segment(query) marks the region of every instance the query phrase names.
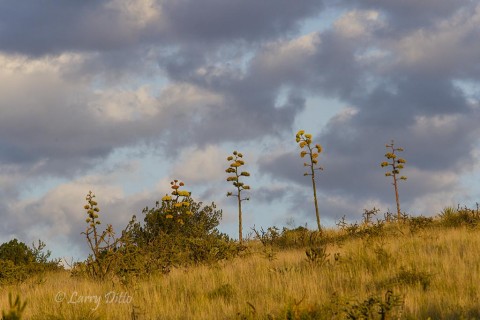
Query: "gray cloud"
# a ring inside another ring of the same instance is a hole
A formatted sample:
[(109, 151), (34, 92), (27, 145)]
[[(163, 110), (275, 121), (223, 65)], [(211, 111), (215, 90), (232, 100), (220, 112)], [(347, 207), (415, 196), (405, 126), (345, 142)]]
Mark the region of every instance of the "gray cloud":
[[(27, 230), (29, 224), (65, 226), (70, 213), (61, 200), (62, 194), (58, 189), (37, 201), (15, 205), (27, 183), (46, 176), (76, 178), (89, 173), (92, 167), (103, 161), (116, 149), (143, 146), (151, 152), (160, 152), (174, 161), (186, 150), (227, 143), (248, 145), (266, 139), (283, 147), (286, 134), (294, 130), (295, 117), (304, 111), (311, 96), (336, 99), (346, 107), (313, 138), (325, 147), (320, 161), (325, 170), (317, 176), (324, 217), (335, 219), (341, 211), (353, 218), (373, 203), (387, 206), (393, 202), (390, 185), (379, 165), (385, 152), (384, 145), (392, 139), (405, 148), (407, 182), (401, 186), (401, 195), (406, 207), (415, 208), (420, 202), (431, 203), (448, 194), (460, 192), (460, 176), (474, 167), (474, 152), (480, 138), (478, 88), (480, 80), (479, 8), (475, 1), (347, 1), (327, 1), (345, 10), (333, 25), (320, 32), (300, 36), (299, 31), (305, 19), (315, 17), (325, 8), (323, 1), (226, 1), (214, 0), (190, 1), (73, 1), (61, 3), (46, 0), (24, 2), (4, 1), (0, 4), (0, 181), (4, 187), (0, 192), (0, 209), (5, 220), (3, 232)], [(296, 150), (259, 159), (257, 164), (262, 177), (291, 183), (295, 197), (284, 189), (258, 188), (258, 199), (264, 203), (280, 201), (290, 202), (295, 213), (311, 212), (308, 177), (303, 176), (304, 168)], [(119, 211), (126, 203), (116, 198), (108, 206)], [(50, 203), (56, 203), (55, 215), (48, 216)], [(211, 195), (217, 187), (205, 186), (205, 195)], [(28, 221), (31, 212), (42, 213)], [(206, 178), (200, 175), (197, 180), (200, 185)], [(137, 204), (147, 199), (140, 197), (133, 202)]]
[(207, 43), (211, 44), (236, 41), (256, 41), (273, 38), (297, 30), (302, 19), (316, 14), (323, 8), (322, 1), (307, 0), (300, 3), (294, 3), (285, 0), (256, 2), (235, 0), (227, 3), (216, 0), (188, 1), (189, 0), (141, 1), (74, 1), (59, 3), (48, 0), (40, 2), (34, 1), (20, 4), (14, 1), (3, 1), (0, 5), (0, 50), (31, 55), (56, 54), (66, 51), (102, 51), (121, 50), (133, 45), (152, 44), (160, 44), (164, 45), (194, 43)]
[(183, 0), (179, 1), (166, 1), (162, 4), (162, 8), (169, 20), (172, 30), (172, 36), (181, 38), (190, 41), (228, 41), (237, 40), (256, 41), (260, 39), (271, 39), (276, 36), (298, 30), (301, 19), (317, 14), (323, 6), (322, 1), (305, 0), (299, 3), (293, 3), (287, 0), (258, 2), (253, 0), (242, 1), (238, 0), (227, 2), (219, 0), (212, 0), (194, 1)]
[(395, 34), (408, 32), (415, 29), (429, 27), (438, 20), (448, 17), (460, 10), (466, 7), (471, 8), (475, 6), (476, 2), (471, 0), (461, 0), (453, 2), (448, 0), (428, 0), (424, 1), (406, 0), (402, 1), (388, 0), (384, 1), (366, 0), (367, 1), (339, 2), (341, 5), (352, 6), (358, 6), (359, 8), (380, 10), (386, 14), (392, 26), (388, 32)]

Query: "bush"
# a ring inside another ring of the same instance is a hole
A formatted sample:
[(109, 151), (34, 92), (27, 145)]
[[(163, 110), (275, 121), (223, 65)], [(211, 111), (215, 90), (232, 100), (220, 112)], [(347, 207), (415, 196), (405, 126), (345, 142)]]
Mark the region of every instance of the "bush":
[(28, 278), (28, 270), (27, 265), (16, 265), (10, 260), (0, 260), (0, 285), (7, 285), (22, 282)]
[(184, 213), (181, 207), (174, 209), (163, 201), (161, 206), (158, 202), (154, 208), (144, 210), (145, 218), (143, 227), (137, 222), (132, 229), (134, 242), (154, 263), (158, 267), (167, 268), (172, 265), (184, 265), (194, 263), (209, 263), (233, 257), (240, 252), (241, 247), (224, 234), (220, 233), (217, 228), (223, 211), (217, 209), (214, 203), (204, 206), (201, 202), (197, 202), (189, 197), (183, 200), (190, 204), (188, 214)]
[[(91, 203), (85, 206), (85, 210), (90, 210), (90, 215), (86, 222), (94, 225), (89, 227), (94, 231), (82, 233), (90, 236), (89, 243), (95, 254), (90, 256), (88, 260), (75, 266), (74, 275), (91, 275), (88, 271), (91, 266), (99, 263), (104, 268), (104, 262), (108, 262), (108, 274), (114, 274), (125, 280), (134, 275), (150, 274), (156, 272), (169, 273), (171, 266), (183, 266), (202, 263), (211, 263), (237, 256), (244, 248), (241, 244), (237, 244), (226, 235), (219, 232), (217, 228), (223, 212), (217, 209), (215, 204), (206, 205), (191, 198), (190, 192), (180, 189), (185, 183), (175, 180), (170, 183), (172, 190), (171, 195), (166, 195), (151, 208), (143, 208), (144, 219), (143, 223), (138, 221), (134, 215), (119, 238), (113, 238), (103, 247), (107, 249), (107, 260), (103, 261), (102, 248), (93, 246), (96, 234), (99, 239), (96, 243), (100, 243), (104, 238), (101, 232), (94, 233), (98, 218), (97, 202), (93, 207)], [(112, 230), (109, 234), (115, 235)]]
[(44, 252), (45, 244), (39, 240), (38, 245), (31, 248), (22, 242), (19, 242), (16, 238), (6, 243), (0, 244), (0, 285), (4, 285), (16, 283), (26, 280), (29, 276), (51, 270), (56, 270), (60, 268), (59, 264), (60, 260), (55, 260), (49, 261), (50, 251)]
[(277, 227), (273, 226), (268, 228), (266, 231), (262, 228), (259, 230), (252, 228), (256, 239), (260, 241), (264, 247), (275, 247), (283, 249), (292, 248), (303, 248), (320, 245), (332, 240), (327, 238), (318, 231), (313, 231), (301, 226), (294, 229), (284, 228), (280, 231)]
[(460, 208), (446, 207), (438, 216), (440, 220), (441, 225), (448, 227), (455, 227), (464, 226), (473, 227), (477, 226), (480, 222), (480, 214), (477, 207), (477, 210), (470, 209), (466, 207)]
[(14, 265), (29, 264), (35, 262), (35, 256), (32, 249), (29, 248), (26, 244), (22, 242), (18, 242), (16, 238), (7, 243), (3, 243), (0, 247), (0, 260), (7, 260), (13, 262)]
[(408, 217), (407, 221), (408, 223), (409, 228), (412, 233), (414, 233), (417, 231), (423, 230), (434, 226), (434, 221), (433, 217), (430, 217), (418, 216), (416, 217)]

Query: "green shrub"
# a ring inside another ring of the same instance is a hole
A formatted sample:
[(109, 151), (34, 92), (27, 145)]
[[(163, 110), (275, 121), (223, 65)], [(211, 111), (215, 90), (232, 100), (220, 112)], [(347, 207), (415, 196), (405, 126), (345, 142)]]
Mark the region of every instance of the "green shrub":
[(433, 276), (429, 272), (423, 271), (419, 271), (414, 268), (408, 269), (402, 267), (395, 278), (393, 279), (394, 283), (408, 285), (414, 285), (419, 284), (422, 286), (423, 290), (427, 290), (430, 285)]
[(166, 195), (151, 208), (146, 207), (143, 211), (144, 217), (144, 223), (137, 222), (135, 216), (124, 231), (122, 236), (127, 240), (128, 245), (121, 249), (125, 254), (123, 258), (125, 268), (134, 265), (135, 270), (141, 270), (148, 273), (161, 271), (168, 272), (172, 266), (177, 266), (202, 263), (211, 263), (237, 256), (244, 248), (233, 241), (226, 235), (219, 232), (217, 227), (223, 214), (213, 202), (209, 205), (205, 205), (201, 202), (197, 202), (191, 197), (191, 193), (180, 188), (185, 184), (175, 179), (171, 184), (172, 191), (170, 195)]
[(326, 253), (327, 247), (326, 245), (322, 245), (315, 247), (311, 247), (306, 250), (306, 256), (307, 262), (308, 262), (312, 265), (318, 266), (322, 266), (328, 263), (328, 259), (330, 255)]
[(0, 260), (0, 285), (7, 285), (22, 282), (28, 278), (29, 274), (27, 269), (25, 265), (16, 265), (10, 260)]
[(446, 227), (455, 227), (464, 226), (473, 227), (477, 226), (480, 222), (480, 214), (478, 208), (476, 210), (465, 207), (462, 208), (446, 207), (441, 212), (438, 217), (440, 220), (440, 224)]
[(427, 228), (433, 227), (435, 222), (433, 218), (434, 217), (430, 217), (418, 216), (416, 217), (408, 217), (407, 221), (408, 223), (409, 228), (412, 233), (415, 233), (416, 231), (423, 230)]
[(403, 300), (400, 296), (395, 294), (389, 289), (385, 294), (383, 298), (378, 296), (372, 296), (362, 302), (354, 301), (345, 303), (343, 310), (344, 315), (343, 319), (398, 319), (403, 311)]
[(0, 247), (0, 260), (7, 260), (13, 262), (14, 265), (30, 264), (35, 262), (35, 256), (33, 250), (26, 245), (26, 244), (22, 242), (18, 242), (16, 238), (6, 243), (3, 243)]
[(293, 248), (304, 248), (321, 245), (333, 240), (323, 235), (317, 230), (313, 231), (301, 226), (293, 229), (290, 229), (285, 227), (281, 230), (274, 226), (265, 230), (262, 228), (259, 230), (252, 228), (256, 239), (260, 241), (264, 247), (273, 247), (282, 249)]
[(49, 261), (50, 251), (44, 252), (45, 244), (39, 240), (38, 245), (33, 244), (33, 248), (28, 247), (25, 243), (19, 242), (16, 238), (6, 243), (0, 244), (0, 285), (6, 285), (21, 282), (33, 275), (47, 271), (60, 269), (59, 264), (60, 260), (55, 260)]

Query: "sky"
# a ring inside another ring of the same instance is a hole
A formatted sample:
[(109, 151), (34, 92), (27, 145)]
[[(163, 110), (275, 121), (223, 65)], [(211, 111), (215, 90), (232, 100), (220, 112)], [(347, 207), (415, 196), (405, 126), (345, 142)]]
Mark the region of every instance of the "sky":
[(402, 211), (412, 215), (434, 216), (447, 206), (467, 205), (473, 207), (480, 197), (480, 3), (469, 0), (298, 0), (104, 0), (98, 1), (2, 0), (0, 8), (0, 242), (16, 238), (28, 244), (41, 238), (56, 257), (84, 258), (89, 251), (81, 232), (86, 229), (85, 196), (90, 189), (96, 194), (103, 224), (112, 224), (119, 233), (134, 214), (142, 221), (142, 207), (151, 206), (169, 191), (170, 180), (181, 179), (196, 201), (215, 202), (224, 213), (219, 229), (237, 239), (237, 213), (234, 199), (225, 196), (233, 188), (226, 180), (227, 157), (236, 149), (244, 154), (251, 200), (243, 204), (244, 234), (248, 235), (253, 227), (316, 226), (310, 178), (303, 176), (304, 168), (294, 136), (300, 128), (313, 135), (313, 141), (324, 146), (318, 162), (325, 169), (316, 176), (321, 224), (331, 228), (343, 215), (350, 221), (361, 220), (364, 209), (379, 208), (383, 212), (396, 210), (393, 188), (380, 165), (386, 152), (385, 144), (394, 139), (407, 163), (402, 173), (409, 178), (399, 186)]

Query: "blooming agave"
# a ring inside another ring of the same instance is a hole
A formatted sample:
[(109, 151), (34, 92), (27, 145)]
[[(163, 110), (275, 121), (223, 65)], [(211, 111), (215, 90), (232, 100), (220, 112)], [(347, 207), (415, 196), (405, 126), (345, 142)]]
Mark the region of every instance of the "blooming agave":
[(393, 139), (390, 144), (385, 144), (388, 152), (384, 155), (389, 161), (384, 161), (380, 164), (382, 168), (385, 167), (390, 167), (389, 170), (384, 175), (388, 177), (392, 177), (393, 181), (392, 185), (394, 186), (396, 200), (397, 210), (397, 217), (400, 221), (401, 215), (398, 189), (397, 180), (407, 180), (407, 176), (402, 176), (398, 177), (398, 176), (406, 163), (406, 160), (402, 158), (397, 158), (396, 152), (402, 152), (405, 150), (402, 148), (395, 148)]
[(319, 212), (317, 198), (316, 194), (315, 173), (316, 170), (323, 170), (323, 168), (318, 166), (318, 156), (322, 151), (322, 147), (318, 144), (312, 145), (312, 135), (307, 133), (306, 134), (304, 130), (300, 130), (296, 135), (296, 141), (299, 145), (301, 149), (303, 149), (300, 153), (300, 157), (303, 158), (307, 157), (308, 161), (304, 163), (304, 166), (310, 168), (309, 172), (305, 172), (304, 176), (311, 176), (314, 198), (315, 210), (317, 222), (318, 230), (321, 231), (320, 217)]
[(246, 177), (250, 176), (250, 173), (246, 171), (241, 171), (240, 167), (244, 165), (243, 154), (236, 151), (233, 151), (232, 155), (227, 157), (227, 161), (231, 162), (225, 172), (232, 175), (227, 177), (226, 181), (231, 182), (237, 191), (236, 193), (230, 192), (227, 193), (227, 197), (234, 196), (237, 198), (238, 205), (239, 227), (239, 241), (242, 242), (243, 241), (242, 230), (242, 202), (245, 200), (249, 201), (249, 198), (242, 198), (242, 191), (246, 190), (250, 190), (250, 186), (246, 185), (242, 182), (240, 180), (241, 177)]
[[(161, 200), (168, 209), (167, 210), (168, 213), (165, 216), (166, 219), (174, 219), (174, 214), (178, 216), (183, 214), (190, 215), (194, 214), (188, 209), (190, 207), (190, 203), (187, 199), (190, 197), (191, 193), (185, 190), (180, 190), (180, 186), (181, 187), (185, 186), (183, 182), (178, 180), (174, 180), (170, 183), (172, 191), (170, 195), (166, 194)], [(176, 221), (183, 226), (184, 220), (179, 217)]]

